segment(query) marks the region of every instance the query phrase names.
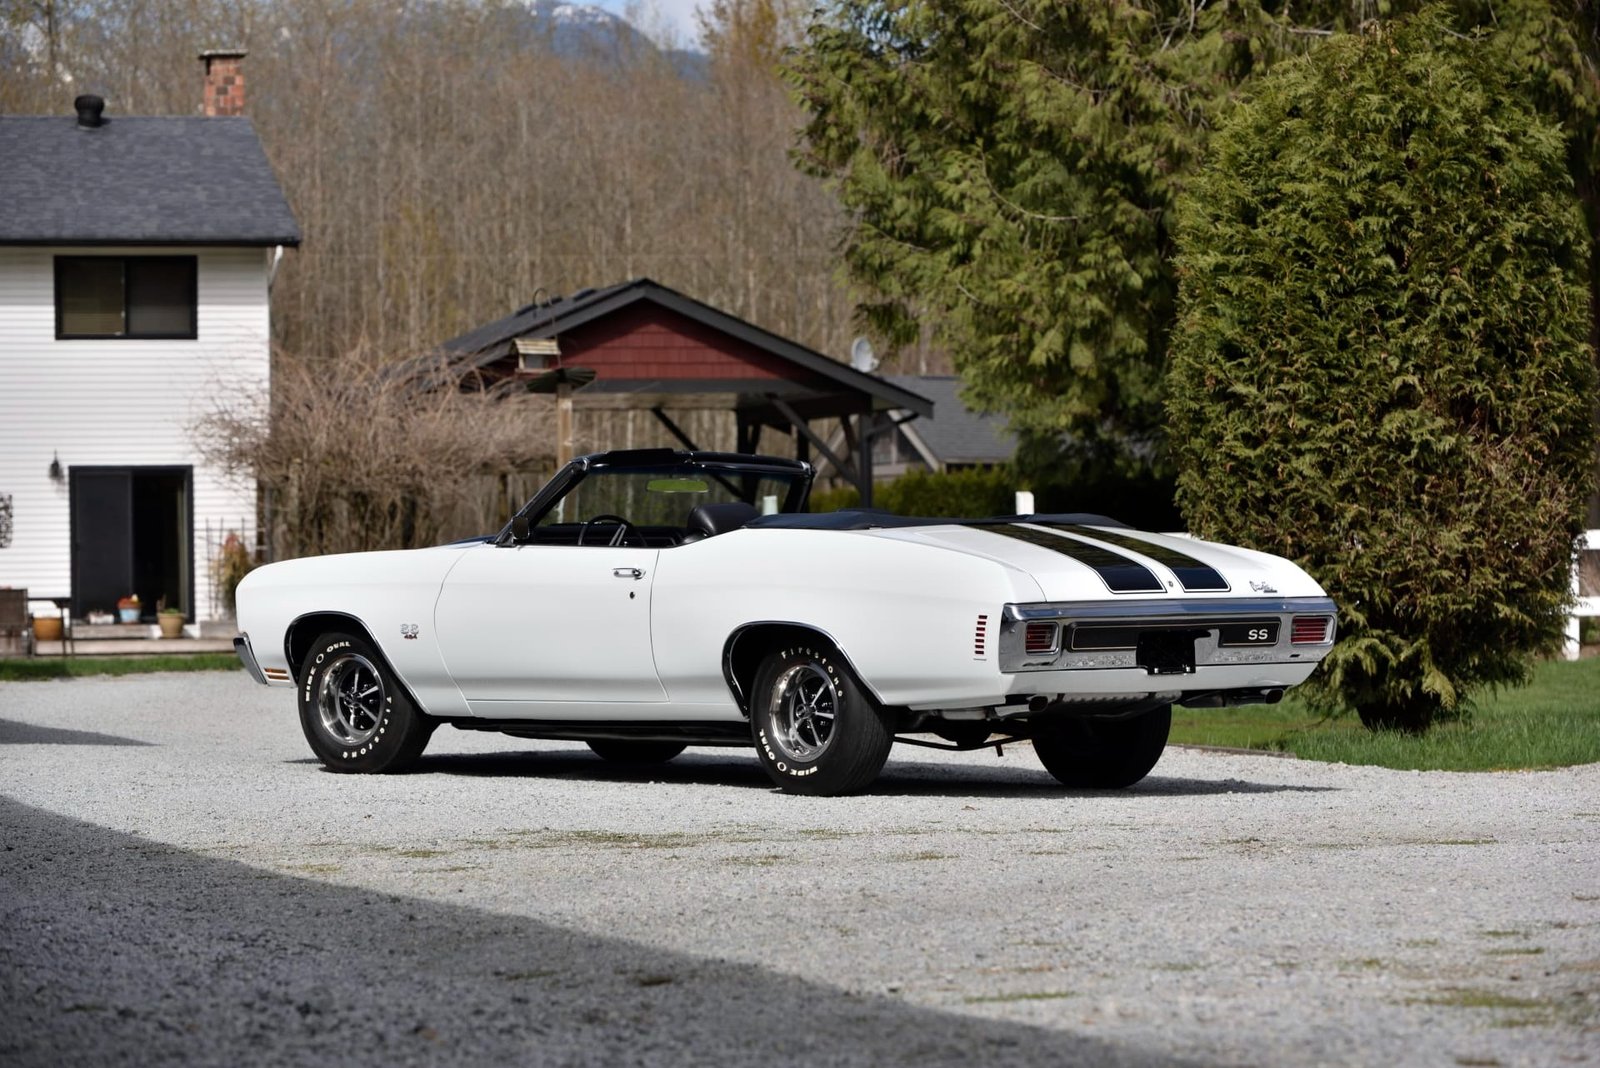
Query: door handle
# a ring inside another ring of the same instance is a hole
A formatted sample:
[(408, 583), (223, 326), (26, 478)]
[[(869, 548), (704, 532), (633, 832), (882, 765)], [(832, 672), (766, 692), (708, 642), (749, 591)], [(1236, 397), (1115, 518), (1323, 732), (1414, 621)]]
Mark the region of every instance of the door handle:
[(636, 580), (642, 579), (645, 573), (643, 570), (631, 567), (625, 568), (615, 568), (612, 573), (614, 577), (621, 578), (626, 578)]

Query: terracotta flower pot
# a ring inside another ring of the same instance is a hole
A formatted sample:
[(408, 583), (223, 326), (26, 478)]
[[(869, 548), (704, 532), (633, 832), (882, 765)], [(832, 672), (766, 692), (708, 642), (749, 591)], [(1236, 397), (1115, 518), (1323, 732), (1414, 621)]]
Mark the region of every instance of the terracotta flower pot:
[(163, 614), (158, 615), (158, 622), (161, 629), (162, 638), (175, 638), (182, 637), (185, 618), (182, 614)]
[(37, 617), (32, 620), (33, 635), (36, 641), (61, 641), (63, 634), (63, 620), (58, 617)]

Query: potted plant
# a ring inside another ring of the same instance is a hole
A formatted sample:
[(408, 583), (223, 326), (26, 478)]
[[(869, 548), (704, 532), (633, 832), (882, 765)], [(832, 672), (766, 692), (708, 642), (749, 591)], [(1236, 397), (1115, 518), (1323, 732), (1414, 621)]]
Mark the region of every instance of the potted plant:
[(62, 640), (64, 628), (63, 619), (57, 610), (51, 609), (42, 609), (32, 615), (31, 624), (35, 641), (38, 642)]
[(162, 607), (158, 612), (157, 617), (163, 638), (175, 638), (182, 637), (185, 620), (185, 613), (179, 608)]
[(118, 599), (117, 605), (120, 621), (124, 623), (137, 623), (140, 617), (142, 605), (137, 594)]

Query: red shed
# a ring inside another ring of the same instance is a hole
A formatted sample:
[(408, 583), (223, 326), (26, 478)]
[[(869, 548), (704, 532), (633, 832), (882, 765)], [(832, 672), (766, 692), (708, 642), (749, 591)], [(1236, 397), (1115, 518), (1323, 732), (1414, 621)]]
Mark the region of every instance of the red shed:
[[(730, 410), (735, 416), (737, 451), (753, 451), (763, 426), (796, 435), (797, 455), (805, 460), (813, 447), (861, 490), (863, 504), (871, 500), (871, 440), (909, 418), (933, 415), (933, 402), (885, 379), (856, 369), (643, 277), (622, 284), (534, 303), (442, 344), (450, 378), (485, 388), (522, 382), (532, 389), (581, 388), (573, 403), (584, 409), (648, 410), (687, 448), (699, 448), (668, 415), (673, 410)], [(837, 419), (845, 429), (844, 457), (810, 427), (812, 420)]]

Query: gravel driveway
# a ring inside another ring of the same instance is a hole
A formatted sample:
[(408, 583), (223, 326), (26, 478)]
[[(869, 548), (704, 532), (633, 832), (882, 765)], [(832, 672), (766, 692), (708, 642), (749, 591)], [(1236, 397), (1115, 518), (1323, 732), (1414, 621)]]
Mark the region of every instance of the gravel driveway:
[(603, 765), (582, 746), (440, 730), (416, 774), (361, 778), (325, 773), (308, 755), (287, 690), (263, 690), (236, 673), (0, 684), (0, 1064), (76, 1063), (999, 1064), (1523, 1065), (1600, 1064), (1600, 765), (1545, 773), (1413, 773), (1174, 749), (1142, 785), (1112, 796), (1064, 792), (1023, 746), (967, 755), (898, 748), (871, 795), (837, 800), (776, 794), (748, 752), (698, 749), (646, 774)]

